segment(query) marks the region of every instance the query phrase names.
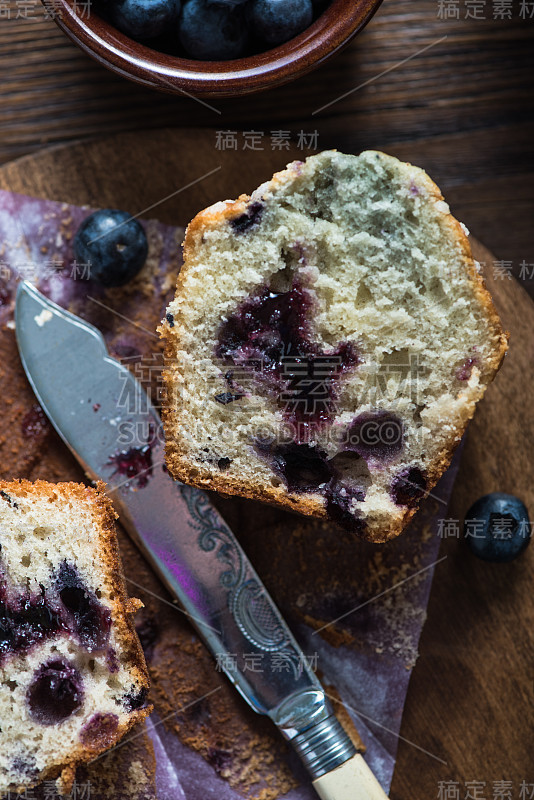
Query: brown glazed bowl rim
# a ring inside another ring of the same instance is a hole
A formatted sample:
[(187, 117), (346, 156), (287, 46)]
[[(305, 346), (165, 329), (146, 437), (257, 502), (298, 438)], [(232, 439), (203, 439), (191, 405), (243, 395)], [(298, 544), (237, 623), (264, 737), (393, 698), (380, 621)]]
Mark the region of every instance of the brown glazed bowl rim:
[(81, 6), (79, 0), (42, 0), (50, 14), (61, 29), (83, 50), (96, 60), (113, 71), (142, 85), (173, 93), (198, 96), (217, 97), (238, 96), (280, 85), (305, 74), (342, 48), (369, 21), (383, 0), (334, 0), (303, 33), (286, 43), (268, 51), (243, 58), (229, 61), (201, 61), (174, 56), (154, 50), (145, 44), (134, 41), (120, 32), (104, 19), (92, 13), (86, 19), (76, 13), (76, 5)]

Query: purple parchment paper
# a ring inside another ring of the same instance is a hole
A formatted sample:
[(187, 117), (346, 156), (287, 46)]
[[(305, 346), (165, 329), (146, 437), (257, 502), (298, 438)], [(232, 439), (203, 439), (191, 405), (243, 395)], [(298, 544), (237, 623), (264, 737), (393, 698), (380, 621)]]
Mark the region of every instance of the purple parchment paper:
[[(325, 682), (335, 686), (366, 747), (365, 759), (385, 790), (389, 792), (395, 764), (399, 733), (404, 705), (412, 668), (415, 664), (420, 633), (424, 624), (435, 564), (439, 559), (440, 540), (438, 533), (439, 520), (444, 518), (459, 464), (460, 453), (457, 453), (449, 469), (421, 507), (405, 534), (394, 543), (396, 554), (411, 554), (414, 540), (418, 539), (417, 569), (406, 574), (405, 583), (399, 588), (392, 580), (381, 597), (360, 599), (357, 608), (352, 615), (352, 631), (356, 636), (359, 628), (365, 634), (365, 647), (332, 646), (307, 625), (293, 626), (293, 630), (305, 653), (316, 658)], [(158, 779), (158, 797), (165, 799), (175, 796), (165, 782), (169, 777), (178, 782), (186, 800), (239, 800), (242, 796), (217, 775), (201, 756), (185, 747), (152, 715), (150, 733), (158, 752), (163, 749), (174, 768), (170, 774), (165, 765)], [(301, 786), (284, 795), (285, 800), (313, 800), (317, 797), (295, 757), (293, 765), (295, 773), (301, 778)], [(425, 750), (425, 743), (422, 739), (414, 743)], [(403, 593), (401, 602), (397, 602), (400, 589)]]
[[(387, 546), (396, 563), (405, 565), (404, 573), (384, 566), (377, 586), (371, 581), (359, 596), (350, 617), (350, 640), (336, 647), (303, 622), (292, 626), (305, 652), (317, 658), (323, 679), (338, 691), (366, 746), (366, 759), (385, 790), (389, 790), (394, 769), (401, 719), (411, 672), (416, 661), (419, 638), (424, 623), (435, 563), (439, 557), (438, 521), (445, 516), (459, 462), (458, 452), (452, 465), (426, 500), (404, 535)], [(91, 209), (0, 191), (0, 320), (13, 328), (12, 315), (16, 283), (21, 277), (30, 280), (55, 301), (79, 313), (88, 285), (83, 265), (75, 264), (71, 242), (78, 226)], [(243, 797), (215, 772), (200, 754), (186, 747), (153, 713), (147, 725), (157, 758), (157, 788), (159, 800), (238, 800)], [(155, 220), (143, 221), (149, 240), (153, 279), (161, 287), (172, 290), (167, 266), (171, 255), (175, 262), (184, 229), (165, 226)], [(295, 757), (293, 767), (301, 785), (283, 796), (289, 800), (310, 800), (316, 796)], [(376, 569), (377, 549), (362, 546), (361, 558), (368, 561), (369, 571)], [(91, 294), (98, 299), (100, 288), (91, 283)], [(424, 740), (415, 744), (425, 748)]]

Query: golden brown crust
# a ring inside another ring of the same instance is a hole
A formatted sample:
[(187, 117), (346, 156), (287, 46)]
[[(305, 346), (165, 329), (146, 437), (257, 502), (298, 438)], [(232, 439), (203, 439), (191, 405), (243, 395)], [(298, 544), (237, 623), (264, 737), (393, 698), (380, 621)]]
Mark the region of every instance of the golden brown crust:
[[(0, 480), (0, 491), (15, 497), (48, 499), (50, 503), (63, 498), (83, 504), (90, 509), (95, 527), (99, 532), (99, 551), (109, 583), (112, 623), (123, 654), (123, 660), (127, 662), (130, 674), (139, 682), (139, 686), (148, 689), (150, 684), (149, 675), (143, 652), (131, 618), (132, 610), (127, 594), (122, 569), (115, 525), (117, 515), (109, 498), (104, 494), (105, 484), (98, 482), (97, 489), (73, 482), (50, 483), (41, 479), (33, 482), (23, 479), (10, 481)], [(121, 721), (115, 734), (106, 742), (97, 741), (94, 746), (80, 744), (73, 748), (64, 762), (41, 774), (36, 783), (59, 776), (58, 785), (62, 792), (69, 793), (77, 766), (91, 761), (118, 743), (133, 726), (146, 718), (153, 709), (152, 705), (131, 712), (127, 720)], [(29, 786), (20, 786), (17, 791), (23, 792)]]
[[(255, 486), (249, 482), (235, 477), (208, 473), (203, 474), (182, 455), (176, 431), (179, 427), (179, 418), (176, 410), (179, 406), (174, 375), (168, 365), (163, 373), (166, 401), (162, 414), (166, 435), (166, 463), (171, 474), (175, 479), (196, 487), (269, 503), (310, 516), (328, 519), (324, 501), (316, 496), (288, 494), (284, 487)], [(499, 370), (507, 350), (509, 334), (503, 330), (491, 296), (472, 256), (469, 240), (461, 223), (449, 213), (442, 216), (442, 222), (461, 249), (464, 267), (470, 279), (476, 300), (484, 310), (493, 333), (492, 354), (484, 363), (481, 381), (484, 385), (480, 398)], [(184, 263), (177, 280), (176, 297), (184, 290), (190, 264), (205, 232), (220, 225), (223, 220), (231, 219), (245, 212), (251, 196), (242, 195), (236, 200), (217, 203), (198, 213), (187, 227), (183, 245)], [(451, 431), (448, 443), (427, 470), (427, 495), (450, 464), (453, 455), (475, 410), (476, 403), (472, 402), (460, 425)], [(365, 531), (357, 534), (370, 541), (381, 543), (399, 535), (417, 511), (417, 507), (406, 509), (400, 519), (392, 520), (389, 527), (370, 524)], [(180, 349), (179, 331), (183, 323), (182, 315), (178, 310), (172, 328), (166, 319), (157, 329), (165, 343), (164, 356), (166, 365), (173, 364)], [(417, 168), (418, 182), (423, 185), (432, 203), (445, 203), (439, 188), (426, 173)], [(293, 162), (284, 170), (275, 174), (266, 186), (270, 188), (294, 179), (298, 162)], [(393, 158), (379, 152), (380, 157), (388, 160)]]

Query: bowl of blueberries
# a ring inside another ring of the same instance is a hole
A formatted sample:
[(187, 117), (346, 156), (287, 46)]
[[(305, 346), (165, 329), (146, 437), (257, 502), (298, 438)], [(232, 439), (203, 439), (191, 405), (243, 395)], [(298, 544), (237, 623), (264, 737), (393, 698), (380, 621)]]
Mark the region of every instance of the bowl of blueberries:
[(93, 0), (88, 7), (77, 0), (42, 0), (61, 29), (87, 53), (112, 70), (138, 83), (171, 93), (212, 97), (238, 96), (273, 87), (301, 76), (341, 49), (371, 18), (383, 0)]

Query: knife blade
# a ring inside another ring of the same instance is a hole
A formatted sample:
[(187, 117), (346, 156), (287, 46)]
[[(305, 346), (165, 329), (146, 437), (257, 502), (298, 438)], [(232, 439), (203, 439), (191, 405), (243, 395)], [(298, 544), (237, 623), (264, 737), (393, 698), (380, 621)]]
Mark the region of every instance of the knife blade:
[[(387, 796), (336, 718), (323, 689), (289, 629), (235, 537), (203, 491), (174, 481), (165, 469), (163, 428), (158, 413), (133, 373), (109, 355), (103, 337), (97, 329), (49, 300), (26, 280), (18, 286), (15, 314), (17, 342), (25, 372), (46, 415), (91, 479), (104, 481), (124, 526), (171, 594), (179, 601), (217, 662), (242, 696), (256, 712), (269, 716), (300, 756), (319, 795), (326, 800), (382, 800)], [(250, 669), (251, 658), (263, 664), (266, 656), (270, 659), (270, 669)]]

